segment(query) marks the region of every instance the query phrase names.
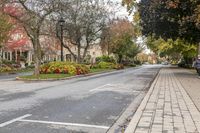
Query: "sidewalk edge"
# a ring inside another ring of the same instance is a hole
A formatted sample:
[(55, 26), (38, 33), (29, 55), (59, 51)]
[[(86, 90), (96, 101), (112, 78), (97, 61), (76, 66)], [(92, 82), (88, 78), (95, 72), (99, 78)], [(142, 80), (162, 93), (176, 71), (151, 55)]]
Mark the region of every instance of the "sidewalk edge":
[(144, 110), (149, 99), (154, 89), (155, 85), (157, 82), (158, 78), (160, 74), (160, 70), (162, 69), (160, 69), (156, 77), (151, 85), (151, 86), (149, 90), (139, 106), (131, 121), (125, 131), (125, 133), (134, 133), (134, 132), (139, 121), (142, 115), (143, 111)]

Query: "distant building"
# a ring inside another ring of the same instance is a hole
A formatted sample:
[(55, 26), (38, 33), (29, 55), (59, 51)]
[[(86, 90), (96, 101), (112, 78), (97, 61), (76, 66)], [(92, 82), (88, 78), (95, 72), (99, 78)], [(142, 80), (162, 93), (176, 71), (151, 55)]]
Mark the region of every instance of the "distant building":
[[(34, 51), (31, 43), (28, 39), (20, 38), (21, 36), (19, 35), (22, 33), (18, 33), (14, 35), (16, 41), (13, 41), (13, 38), (8, 44), (7, 42), (4, 46), (0, 51), (1, 59), (5, 60), (14, 61), (17, 63), (19, 63), (21, 59), (21, 58), (25, 58), (25, 62), (29, 64), (29, 65), (34, 61), (33, 54), (34, 56)], [(42, 53), (42, 62), (57, 61), (61, 59), (61, 55), (60, 44), (59, 40), (53, 37), (43, 36), (40, 38)], [(88, 54), (91, 58), (95, 58), (102, 55), (101, 47), (97, 44), (94, 44), (89, 47), (87, 51), (87, 56)], [(64, 60), (67, 61), (76, 61), (76, 60), (68, 50), (64, 48)], [(65, 42), (74, 54), (77, 54), (78, 50), (76, 46), (69, 43), (70, 42)], [(81, 52), (81, 55), (83, 55), (83, 49)], [(16, 36), (19, 36), (18, 38), (16, 40)], [(24, 40), (24, 41), (21, 40), (25, 39)]]

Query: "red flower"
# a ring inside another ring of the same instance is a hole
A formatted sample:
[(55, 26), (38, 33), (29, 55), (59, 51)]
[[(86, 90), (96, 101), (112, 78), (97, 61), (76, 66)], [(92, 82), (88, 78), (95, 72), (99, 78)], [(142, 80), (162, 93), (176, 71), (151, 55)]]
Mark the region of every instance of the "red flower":
[(57, 69), (53, 71), (55, 72), (53, 73), (59, 74), (61, 72), (59, 71), (61, 70)]
[(76, 68), (76, 74), (79, 75), (81, 74), (81, 72), (80, 68)]

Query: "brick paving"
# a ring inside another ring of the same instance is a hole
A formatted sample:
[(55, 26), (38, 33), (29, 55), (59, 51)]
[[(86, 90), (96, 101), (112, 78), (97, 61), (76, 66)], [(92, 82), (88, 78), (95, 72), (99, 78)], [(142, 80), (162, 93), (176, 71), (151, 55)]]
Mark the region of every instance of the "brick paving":
[(181, 84), (174, 75), (172, 70), (168, 69), (162, 69), (153, 83), (151, 88), (138, 109), (129, 125), (125, 133), (200, 133), (200, 113), (186, 92)]
[(176, 77), (181, 83), (186, 91), (189, 95), (195, 104), (199, 111), (200, 111), (200, 79), (198, 77), (198, 73), (197, 75), (196, 70), (180, 69), (181, 68), (177, 69), (172, 69), (173, 72)]

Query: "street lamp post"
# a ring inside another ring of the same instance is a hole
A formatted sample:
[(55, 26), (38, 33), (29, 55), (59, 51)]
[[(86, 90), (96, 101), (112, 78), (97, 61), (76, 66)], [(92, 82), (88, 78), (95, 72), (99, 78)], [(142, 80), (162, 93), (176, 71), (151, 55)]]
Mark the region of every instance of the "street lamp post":
[(65, 21), (62, 16), (59, 21), (60, 26), (61, 30), (60, 33), (61, 31), (60, 35), (61, 43), (61, 61), (64, 61), (63, 56), (63, 28)]

